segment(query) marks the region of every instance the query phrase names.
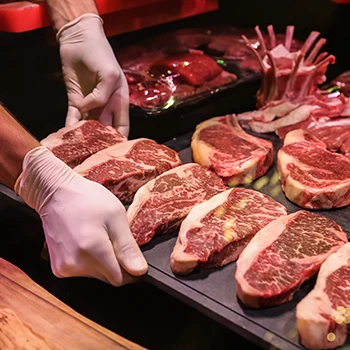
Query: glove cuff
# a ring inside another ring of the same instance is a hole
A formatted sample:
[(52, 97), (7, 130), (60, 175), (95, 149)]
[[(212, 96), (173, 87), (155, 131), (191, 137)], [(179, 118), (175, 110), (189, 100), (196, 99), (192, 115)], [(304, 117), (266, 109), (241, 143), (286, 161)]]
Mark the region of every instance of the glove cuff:
[(86, 13), (88, 14), (84, 14), (78, 17), (66, 24), (62, 27), (60, 29), (57, 33), (56, 36), (56, 40), (59, 41), (63, 31), (74, 26), (80, 22), (86, 19), (91, 18), (95, 18), (99, 20), (101, 24), (102, 25), (103, 25), (103, 21), (101, 17), (99, 15), (91, 13)]
[(30, 150), (26, 155), (23, 161), (23, 169), (15, 184), (14, 189), (17, 194), (32, 208), (36, 210), (40, 214), (41, 209), (53, 195), (58, 188), (65, 184), (68, 184), (77, 174), (63, 162), (53, 155), (51, 151), (45, 147), (41, 146)]

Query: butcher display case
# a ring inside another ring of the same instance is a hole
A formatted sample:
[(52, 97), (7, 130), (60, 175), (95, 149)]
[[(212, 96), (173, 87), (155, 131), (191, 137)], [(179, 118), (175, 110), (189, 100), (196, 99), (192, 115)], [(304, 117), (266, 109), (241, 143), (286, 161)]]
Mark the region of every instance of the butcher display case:
[[(277, 33), (283, 33), (287, 25), (294, 24), (296, 41), (304, 41), (311, 30), (318, 30), (328, 40), (326, 50), (336, 55), (338, 63), (328, 69), (328, 81), (350, 68), (347, 50), (350, 34), (347, 23), (350, 5), (326, 0), (288, 3), (275, 0), (267, 2), (254, 1), (248, 2), (221, 0), (181, 0), (117, 1), (95, 0), (104, 20), (105, 30), (114, 51), (128, 79), (131, 92), (130, 120), (131, 124), (130, 139), (149, 137), (177, 151), (185, 164), (193, 161), (190, 145), (192, 134), (197, 124), (212, 117), (251, 110), (256, 107), (256, 94), (261, 84), (260, 70), (247, 60), (250, 56), (239, 56), (237, 47), (230, 54), (219, 45), (227, 41), (245, 47), (241, 34), (253, 39), (255, 24), (263, 28), (272, 23)], [(21, 268), (36, 282), (83, 315), (130, 340), (151, 349), (219, 349), (246, 348), (303, 349), (298, 340), (295, 316), (295, 306), (313, 287), (315, 280), (311, 278), (300, 290), (293, 301), (277, 307), (263, 310), (252, 310), (243, 306), (236, 298), (235, 262), (217, 270), (201, 271), (187, 277), (176, 277), (170, 269), (169, 258), (176, 239), (177, 232), (157, 238), (142, 249), (149, 264), (149, 273), (137, 283), (118, 289), (95, 280), (76, 278), (60, 280), (53, 276), (48, 262), (41, 257), (44, 238), (39, 217), (14, 192), (0, 184), (0, 213), (1, 233), (0, 256)], [(58, 51), (43, 1), (1, 1), (0, 6), (0, 100), (28, 130), (40, 139), (64, 126), (67, 107), (67, 100)], [(214, 66), (217, 72), (203, 83), (179, 80), (174, 74), (164, 75), (164, 60), (169, 56), (173, 59), (185, 54), (183, 62), (205, 57), (204, 70)], [(288, 201), (281, 191), (276, 191), (274, 179), (277, 167), (272, 167), (267, 174), (267, 185), (260, 190), (286, 206), (289, 212), (294, 212), (299, 208)], [(344, 208), (321, 213), (337, 221), (350, 238), (350, 208)], [(270, 140), (277, 151), (283, 143), (276, 135), (263, 136), (249, 133)], [(145, 91), (155, 99), (145, 101)], [(139, 57), (144, 59), (140, 68)], [(350, 344), (348, 339), (344, 349)]]

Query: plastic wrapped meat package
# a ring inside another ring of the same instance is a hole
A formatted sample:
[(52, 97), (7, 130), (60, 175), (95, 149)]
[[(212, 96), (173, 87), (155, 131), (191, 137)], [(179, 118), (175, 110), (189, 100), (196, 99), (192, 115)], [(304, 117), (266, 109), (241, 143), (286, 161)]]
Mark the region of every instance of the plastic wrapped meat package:
[[(116, 51), (116, 55), (126, 75), (130, 92), (130, 102), (133, 107), (137, 106), (149, 114), (157, 114), (181, 105), (194, 104), (226, 89), (233, 88), (240, 82), (256, 79), (260, 72), (260, 66), (252, 50), (245, 45), (242, 35), (248, 36), (250, 40), (256, 39), (256, 45), (260, 45), (253, 29), (239, 29), (228, 26), (212, 26), (214, 27), (182, 29), (154, 36)], [(285, 34), (276, 34), (276, 43), (283, 43)], [(302, 45), (294, 39), (291, 46), (298, 47)]]

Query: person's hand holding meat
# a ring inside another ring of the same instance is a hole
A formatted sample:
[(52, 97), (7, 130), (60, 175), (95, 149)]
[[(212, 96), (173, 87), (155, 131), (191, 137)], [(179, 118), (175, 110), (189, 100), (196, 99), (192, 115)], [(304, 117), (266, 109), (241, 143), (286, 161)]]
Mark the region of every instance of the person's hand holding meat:
[(105, 125), (111, 125), (127, 137), (129, 132), (129, 94), (127, 81), (121, 68), (104, 33), (102, 20), (99, 16), (93, 0), (86, 0), (75, 4), (67, 1), (47, 0), (50, 9), (54, 28), (58, 31), (57, 36), (60, 46), (60, 53), (64, 80), (66, 84), (68, 99), (68, 111), (66, 121), (67, 126), (72, 125), (82, 119), (89, 118), (97, 119)]
[(0, 182), (15, 190), (27, 204), (38, 212), (42, 221), (46, 240), (49, 250), (52, 272), (59, 277), (85, 276), (93, 277), (117, 286), (130, 282), (134, 276), (139, 276), (147, 273), (147, 264), (130, 231), (124, 207), (115, 196), (101, 185), (85, 179), (56, 157), (46, 148), (42, 146), (29, 134), (0, 106), (0, 144), (5, 145), (0, 151)]

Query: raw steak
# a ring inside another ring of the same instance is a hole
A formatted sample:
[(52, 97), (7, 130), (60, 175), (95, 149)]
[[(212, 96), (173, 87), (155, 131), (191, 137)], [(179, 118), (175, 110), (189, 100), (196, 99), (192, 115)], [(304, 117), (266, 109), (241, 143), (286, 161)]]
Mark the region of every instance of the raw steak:
[(237, 294), (239, 298), (245, 305), (255, 308), (278, 305), (291, 300), (295, 292), (299, 289), (303, 282), (315, 274), (328, 256), (336, 251), (347, 242), (347, 236), (334, 221), (326, 217), (306, 211), (299, 211), (271, 222), (256, 234), (241, 254), (237, 262), (236, 278), (237, 282)]
[(110, 126), (106, 126), (95, 120), (91, 120), (87, 121), (81, 121), (72, 126), (63, 128), (54, 133), (51, 134), (41, 141), (42, 145), (47, 147), (53, 152), (55, 156), (59, 158), (72, 168), (82, 163), (86, 158), (99, 151), (110, 146), (127, 140), (125, 137)]
[(234, 188), (218, 194), (206, 201), (195, 206), (186, 218), (182, 223), (177, 241), (171, 256), (171, 267), (173, 272), (177, 274), (189, 274), (196, 266), (209, 267), (217, 267), (222, 266), (236, 260), (241, 252), (255, 234), (266, 225), (272, 221), (283, 215), (288, 215), (285, 207), (266, 195), (250, 189), (238, 188)]
[(157, 144), (155, 141), (148, 139), (139, 139), (114, 145), (99, 152), (86, 159), (84, 162), (74, 169), (76, 171), (86, 178), (93, 181), (100, 183), (117, 196), (120, 201), (124, 204), (129, 204), (132, 200), (134, 195), (139, 188), (162, 173), (182, 164), (182, 163), (177, 153), (166, 146)]
[(180, 225), (194, 205), (210, 198), (216, 194), (225, 190), (226, 188), (221, 179), (211, 172), (203, 168), (197, 164), (190, 163), (168, 171), (149, 182), (138, 190), (136, 194), (133, 202), (128, 209), (127, 214), (131, 230), (138, 244), (142, 245), (150, 241), (154, 235), (161, 233), (164, 234), (172, 231)]
[(172, 97), (173, 93), (170, 87), (163, 83), (154, 79), (147, 75), (136, 72), (130, 71), (124, 71), (128, 83), (129, 89), (129, 94), (130, 104), (138, 106), (145, 109), (151, 109), (155, 107), (163, 107), (169, 100)]
[(200, 53), (185, 53), (172, 56), (164, 59), (153, 64), (150, 70), (154, 73), (162, 75), (179, 75), (181, 81), (193, 86), (200, 86), (218, 76), (222, 73), (222, 68), (210, 57), (199, 52)]
[(278, 151), (278, 171), (280, 176), (282, 188), (289, 200), (303, 208), (318, 209), (338, 208), (350, 204), (350, 160), (343, 155), (331, 152), (326, 149), (326, 144), (319, 140), (312, 134), (305, 130), (296, 130), (287, 134), (284, 142), (284, 146)]
[(350, 323), (350, 243), (347, 243), (335, 253), (330, 256), (323, 264), (318, 275), (316, 284), (314, 288), (302, 301), (298, 303), (296, 311), (297, 321), (297, 326), (301, 343), (306, 347), (310, 349), (332, 349), (344, 344), (346, 340), (348, 328)]
[(265, 174), (273, 162), (273, 146), (271, 142), (250, 135), (243, 131), (236, 120), (235, 115), (228, 115), (221, 117), (216, 117), (203, 122), (196, 126), (196, 130), (192, 137), (192, 141), (191, 145), (194, 161), (203, 166), (212, 170), (223, 179), (226, 184), (233, 187), (239, 184), (252, 182), (257, 178)]

